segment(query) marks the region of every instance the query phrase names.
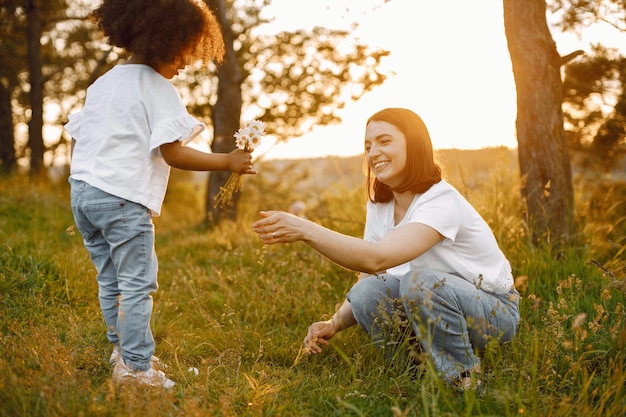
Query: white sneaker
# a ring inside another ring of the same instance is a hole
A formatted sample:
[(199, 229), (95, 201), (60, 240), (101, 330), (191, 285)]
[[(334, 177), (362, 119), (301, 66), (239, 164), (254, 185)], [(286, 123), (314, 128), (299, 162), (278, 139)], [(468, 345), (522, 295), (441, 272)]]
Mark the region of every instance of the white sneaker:
[(145, 371), (135, 371), (130, 369), (124, 361), (120, 356), (114, 368), (112, 376), (113, 380), (118, 383), (134, 383), (154, 387), (161, 387), (169, 390), (175, 386), (175, 382), (166, 377), (163, 371), (158, 370), (152, 367)]
[[(120, 358), (121, 358), (121, 354), (119, 346), (115, 346), (110, 356), (109, 360), (109, 364), (114, 367), (117, 363)], [(158, 370), (167, 370), (169, 366), (161, 362), (159, 358), (153, 355), (151, 358), (151, 365)]]

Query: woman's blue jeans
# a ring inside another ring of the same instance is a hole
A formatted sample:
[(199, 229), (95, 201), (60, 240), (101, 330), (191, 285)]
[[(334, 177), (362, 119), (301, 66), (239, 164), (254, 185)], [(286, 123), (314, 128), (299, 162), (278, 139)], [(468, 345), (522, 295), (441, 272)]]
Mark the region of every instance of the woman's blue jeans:
[(71, 189), (71, 205), (76, 226), (82, 236), (84, 244), (97, 271), (100, 307), (108, 329), (107, 337), (111, 343), (119, 346), (126, 365), (135, 370), (146, 370), (150, 368), (150, 359), (154, 352), (155, 344), (150, 327), (153, 304), (151, 293), (158, 289), (157, 278), (158, 264), (154, 246), (154, 228), (150, 210), (139, 204), (109, 194), (82, 181), (70, 179)]
[(485, 349), (490, 340), (496, 340), (501, 343), (510, 341), (516, 335), (519, 318), (519, 294), (514, 288), (507, 294), (493, 294), (485, 292), (459, 276), (430, 270), (419, 270), (408, 273), (399, 279), (387, 274), (372, 276), (359, 280), (347, 294), (355, 319), (375, 341), (378, 347), (383, 348), (390, 343), (387, 328), (391, 319), (400, 316), (407, 318), (411, 328), (421, 347), (431, 358), (437, 370), (447, 379), (454, 379), (462, 373), (476, 368), (480, 363), (478, 353)]

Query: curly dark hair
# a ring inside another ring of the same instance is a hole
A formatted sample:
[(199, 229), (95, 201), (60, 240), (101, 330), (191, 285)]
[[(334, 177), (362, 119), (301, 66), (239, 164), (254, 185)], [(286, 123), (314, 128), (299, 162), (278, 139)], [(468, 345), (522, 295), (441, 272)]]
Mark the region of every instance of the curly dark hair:
[(368, 166), (367, 168), (366, 187), (367, 195), (370, 201), (377, 203), (390, 202), (393, 198), (393, 191), (404, 192), (423, 193), (442, 179), (442, 171), (436, 161), (429, 132), (424, 122), (417, 114), (410, 110), (402, 108), (386, 108), (374, 114), (368, 119), (366, 126), (373, 121), (381, 121), (389, 123), (398, 128), (405, 136), (407, 144), (407, 162), (404, 180), (394, 191), (388, 186), (378, 181)]
[(211, 61), (221, 62), (224, 55), (224, 43), (219, 22), (203, 0), (104, 0), (92, 13), (98, 24), (111, 44), (143, 57), (152, 65), (173, 62), (179, 59), (188, 64), (200, 61), (203, 69)]

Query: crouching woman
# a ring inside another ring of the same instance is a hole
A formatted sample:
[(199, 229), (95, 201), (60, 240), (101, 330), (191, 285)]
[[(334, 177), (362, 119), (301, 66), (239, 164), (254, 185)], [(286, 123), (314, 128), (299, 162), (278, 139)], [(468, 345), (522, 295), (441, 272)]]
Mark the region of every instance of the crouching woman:
[(481, 371), (479, 353), (490, 340), (510, 341), (516, 333), (519, 319), (519, 295), (515, 288), (510, 264), (500, 248), (487, 223), (463, 196), (442, 177), (440, 167), (436, 164), (429, 132), (421, 118), (409, 109), (387, 108), (372, 115), (366, 123), (364, 147), (368, 170), (367, 181), (368, 196), (366, 221), (363, 239), (340, 234), (307, 220), (282, 212), (265, 210), (253, 225), (253, 229), (265, 244), (304, 242), (329, 259), (346, 268), (360, 272), (360, 278), (347, 294), (346, 299), (330, 320), (312, 323), (303, 342), (308, 352), (315, 354), (338, 332), (358, 323), (382, 349), (390, 345), (386, 328), (389, 324), (389, 318), (401, 315), (410, 322), (411, 336), (429, 356), (444, 379), (463, 388), (470, 387), (473, 373)]

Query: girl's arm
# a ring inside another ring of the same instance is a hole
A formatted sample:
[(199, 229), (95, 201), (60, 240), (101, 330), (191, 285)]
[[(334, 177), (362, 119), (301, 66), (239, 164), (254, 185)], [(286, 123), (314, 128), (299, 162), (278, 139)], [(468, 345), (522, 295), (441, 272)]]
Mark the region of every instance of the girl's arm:
[(431, 227), (418, 223), (410, 223), (394, 230), (375, 243), (338, 233), (310, 221), (282, 212), (268, 211), (260, 213), (263, 218), (253, 223), (253, 229), (265, 244), (270, 244), (303, 241), (332, 261), (348, 269), (368, 273), (375, 273), (409, 261), (418, 257), (443, 239), (442, 235)]
[(252, 169), (252, 157), (250, 153), (240, 149), (236, 149), (229, 153), (206, 153), (187, 146), (183, 146), (179, 140), (174, 142), (165, 144), (160, 146), (161, 153), (167, 164), (178, 169), (196, 171), (230, 171), (242, 174), (256, 174), (256, 171)]

